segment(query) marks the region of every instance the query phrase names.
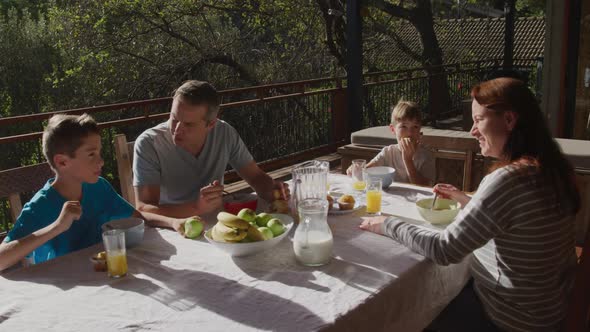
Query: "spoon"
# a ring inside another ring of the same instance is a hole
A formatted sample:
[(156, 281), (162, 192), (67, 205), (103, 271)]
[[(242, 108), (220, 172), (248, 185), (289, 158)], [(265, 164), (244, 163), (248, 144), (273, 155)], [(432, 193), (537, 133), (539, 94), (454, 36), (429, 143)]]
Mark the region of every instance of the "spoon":
[(433, 210), (435, 206), (436, 201), (438, 197), (438, 193), (435, 193), (435, 195), (431, 205), (430, 210)]

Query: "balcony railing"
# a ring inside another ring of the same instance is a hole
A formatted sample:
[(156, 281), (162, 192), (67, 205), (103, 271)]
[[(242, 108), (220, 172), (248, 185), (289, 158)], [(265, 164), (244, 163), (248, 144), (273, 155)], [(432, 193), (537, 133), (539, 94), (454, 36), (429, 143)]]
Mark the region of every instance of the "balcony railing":
[[(345, 82), (344, 78), (323, 78), (318, 79), (226, 90), (220, 92), (222, 99), (220, 117), (234, 126), (256, 159), (266, 170), (281, 167), (334, 151), (349, 140)], [(94, 116), (103, 130), (103, 156), (105, 160), (103, 175), (118, 189), (119, 184), (113, 144), (113, 135), (124, 133), (131, 142), (143, 131), (167, 119), (171, 103), (171, 97), (155, 99), (37, 114), (0, 118), (0, 148), (3, 152), (0, 169), (6, 169), (43, 162), (40, 140), (43, 125), (48, 118), (57, 113), (74, 114), (88, 113)], [(432, 77), (427, 76), (422, 68), (366, 74), (364, 86), (366, 90), (363, 128), (389, 123), (389, 108), (401, 98), (416, 101), (425, 106), (425, 112), (429, 113), (429, 83)], [(500, 64), (496, 59), (477, 62), (448, 65), (444, 66), (444, 74), (448, 83), (452, 104), (441, 116), (446, 117), (460, 114), (462, 100), (468, 98), (469, 89), (475, 82), (479, 82), (490, 72), (498, 69)], [(0, 228), (8, 229), (8, 203), (0, 200)], [(535, 61), (522, 59), (518, 68), (531, 76), (535, 74)], [(30, 195), (23, 195), (23, 203), (29, 199)]]

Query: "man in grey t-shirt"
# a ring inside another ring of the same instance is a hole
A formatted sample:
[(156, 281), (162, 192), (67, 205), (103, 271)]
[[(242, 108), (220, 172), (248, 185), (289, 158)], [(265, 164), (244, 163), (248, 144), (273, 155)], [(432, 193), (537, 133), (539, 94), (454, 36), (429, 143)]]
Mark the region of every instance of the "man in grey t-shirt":
[(288, 190), (282, 182), (275, 181), (259, 168), (235, 129), (227, 123), (216, 118), (219, 108), (219, 98), (216, 89), (207, 82), (197, 81), (187, 81), (175, 91), (169, 120), (143, 132), (135, 142), (133, 166), (135, 192), (138, 210), (151, 212), (174, 217), (185, 217), (205, 214), (216, 210), (222, 207), (223, 177), (227, 164), (231, 165), (246, 182), (263, 198), (269, 201), (273, 200), (272, 189), (280, 189), (284, 197), (288, 195)]

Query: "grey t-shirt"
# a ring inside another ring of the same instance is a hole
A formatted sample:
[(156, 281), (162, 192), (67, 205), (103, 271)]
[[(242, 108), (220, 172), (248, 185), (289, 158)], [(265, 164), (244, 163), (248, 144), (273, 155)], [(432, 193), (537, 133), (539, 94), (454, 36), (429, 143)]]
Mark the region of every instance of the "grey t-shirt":
[(223, 184), (223, 175), (227, 165), (230, 164), (234, 169), (238, 170), (254, 159), (234, 128), (223, 120), (218, 120), (208, 135), (203, 149), (200, 154), (196, 157), (185, 150), (174, 145), (167, 121), (143, 132), (137, 139), (134, 146), (133, 173), (133, 186), (160, 185), (160, 204), (179, 204), (198, 199), (201, 188), (218, 179)]

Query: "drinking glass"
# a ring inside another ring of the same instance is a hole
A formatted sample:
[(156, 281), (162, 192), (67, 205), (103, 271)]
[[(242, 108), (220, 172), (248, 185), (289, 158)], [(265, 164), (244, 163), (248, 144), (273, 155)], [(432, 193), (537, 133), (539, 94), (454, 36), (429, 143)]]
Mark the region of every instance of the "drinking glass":
[(367, 176), (366, 171), (366, 160), (362, 159), (356, 159), (352, 161), (352, 187), (357, 196), (362, 196), (366, 188), (366, 180)]
[(124, 231), (120, 230), (110, 230), (103, 232), (102, 236), (107, 258), (107, 265), (108, 275), (113, 278), (119, 278), (127, 275), (128, 268), (126, 256), (125, 235)]
[(367, 213), (375, 215), (381, 215), (382, 187), (382, 180), (377, 178), (369, 178), (367, 182), (366, 205), (366, 209)]

